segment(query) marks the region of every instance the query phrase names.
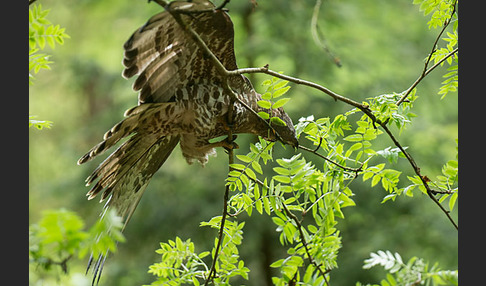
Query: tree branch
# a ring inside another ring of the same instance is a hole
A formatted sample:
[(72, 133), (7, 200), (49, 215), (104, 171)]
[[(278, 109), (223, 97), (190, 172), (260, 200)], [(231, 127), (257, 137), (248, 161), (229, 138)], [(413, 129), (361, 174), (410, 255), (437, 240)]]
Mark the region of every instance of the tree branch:
[(323, 92), (334, 98), (336, 100), (338, 100), (353, 106), (360, 109), (360, 110), (364, 110), (368, 109), (368, 105), (361, 104), (351, 99), (338, 94), (332, 91), (331, 90), (313, 82), (308, 81), (298, 78), (293, 77), (276, 72), (277, 71), (270, 70), (268, 64), (263, 67), (257, 68), (244, 68), (231, 71), (228, 72), (229, 75), (235, 75), (257, 73), (262, 73), (266, 74), (298, 84), (308, 86)]

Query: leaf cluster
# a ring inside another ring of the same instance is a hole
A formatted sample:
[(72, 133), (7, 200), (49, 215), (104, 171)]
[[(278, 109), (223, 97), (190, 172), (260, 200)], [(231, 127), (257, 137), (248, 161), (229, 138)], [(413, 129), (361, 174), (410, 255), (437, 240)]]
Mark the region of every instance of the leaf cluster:
[(47, 9), (43, 9), (41, 4), (29, 5), (29, 84), (33, 84), (34, 74), (38, 73), (41, 69), (50, 69), (49, 65), (53, 62), (49, 60), (50, 55), (38, 52), (44, 50), (47, 45), (54, 49), (57, 44), (62, 45), (65, 39), (70, 37), (65, 33), (65, 29), (60, 27), (60, 25), (54, 25), (46, 18), (51, 10)]
[(420, 11), (423, 11), (424, 15), (432, 14), (428, 23), (429, 29), (435, 29), (439, 27), (443, 27), (440, 36), (451, 22), (452, 24), (452, 31), (446, 31), (445, 35), (441, 39), (447, 44), (442, 47), (436, 46), (427, 60), (432, 61), (436, 64), (440, 63), (441, 67), (444, 63), (443, 60), (446, 59), (446, 61), (449, 66), (447, 69), (447, 73), (443, 75), (444, 81), (443, 81), (438, 93), (443, 99), (449, 92), (456, 92), (458, 87), (458, 54), (456, 53), (451, 58), (450, 55), (458, 48), (458, 17), (456, 11), (457, 0), (443, 0), (439, 1), (431, 0), (414, 0), (413, 3), (420, 6)]
[[(41, 4), (29, 5), (29, 85), (32, 85), (34, 80), (34, 75), (43, 69), (49, 70), (52, 63), (50, 60), (50, 55), (39, 52), (45, 49), (46, 43), (54, 50), (56, 43), (61, 45), (64, 43), (64, 39), (69, 38), (69, 35), (65, 33), (65, 29), (60, 27), (59, 25), (54, 25), (46, 18), (51, 10), (42, 8)], [(29, 128), (33, 126), (42, 131), (43, 127), (50, 128), (53, 122), (33, 119), (33, 116), (29, 116)]]
[(178, 237), (176, 237), (175, 241), (169, 239), (168, 243), (160, 243), (160, 249), (156, 250), (156, 253), (160, 254), (161, 258), (160, 262), (152, 264), (149, 268), (149, 272), (157, 277), (157, 281), (152, 283), (151, 285), (180, 285), (186, 283), (192, 283), (195, 285), (200, 285), (198, 278), (203, 278), (207, 270), (207, 266), (202, 259), (207, 256), (210, 252), (204, 252), (196, 255), (194, 243), (189, 239), (183, 241)]
[(431, 14), (431, 17), (427, 24), (428, 24), (429, 29), (440, 27), (446, 22), (451, 15), (458, 1), (456, 0), (439, 0), (441, 1), (433, 0), (413, 0), (413, 4), (420, 6), (420, 11), (422, 11), (425, 16)]
[[(251, 145), (249, 154), (236, 156), (241, 162), (230, 166), (235, 169), (230, 172), (227, 181), (231, 189), (237, 192), (229, 201), (235, 215), (245, 211), (250, 216), (255, 208), (260, 215), (265, 214), (271, 216), (274, 223), (277, 227), (276, 231), (280, 233), (279, 240), (281, 244), (288, 247), (287, 256), (272, 263), (271, 267), (278, 268), (281, 275), (272, 279), (276, 285), (286, 285), (291, 281), (300, 281), (306, 283), (323, 283), (326, 279), (323, 273), (337, 266), (337, 254), (341, 246), (341, 240), (340, 235), (335, 226), (338, 218), (344, 218), (342, 208), (354, 205), (353, 195), (349, 188), (343, 186), (344, 176), (342, 170), (336, 170), (332, 167), (323, 171), (318, 169), (299, 154), (287, 159), (283, 158), (269, 160), (268, 156), (272, 154), (269, 150), (274, 145), (260, 138), (260, 142)], [(274, 175), (270, 177), (264, 175), (261, 171), (261, 162), (266, 165), (272, 162)], [(300, 214), (302, 218), (298, 218), (296, 214)], [(264, 178), (256, 177), (263, 174)]]
[[(208, 279), (210, 271), (210, 266), (206, 263), (205, 258), (211, 254), (214, 261), (218, 240), (218, 238), (215, 239), (213, 250), (196, 253), (194, 243), (189, 239), (183, 241), (177, 236), (174, 241), (169, 239), (168, 243), (160, 243), (160, 248), (155, 252), (161, 255), (160, 261), (151, 265), (148, 272), (156, 276), (156, 280), (149, 285), (180, 285), (186, 283), (196, 285), (203, 283)], [(244, 222), (240, 223), (226, 219), (224, 227), (224, 233), (220, 251), (215, 266), (217, 276), (212, 279), (214, 285), (230, 285), (229, 280), (236, 276), (240, 276), (247, 280), (249, 270), (239, 258), (239, 252), (237, 246), (242, 243)], [(217, 229), (221, 226), (222, 216), (216, 216), (209, 221), (201, 223), (201, 226), (208, 226)]]
[(258, 112), (258, 115), (272, 124), (280, 125), (281, 126), (285, 126), (286, 124), (283, 120), (276, 116), (272, 116), (273, 113), (272, 110), (280, 108), (287, 104), (290, 99), (289, 97), (279, 98), (287, 93), (290, 88), (291, 87), (287, 85), (289, 81), (283, 80), (272, 76), (272, 79), (266, 80), (261, 85), (265, 87), (265, 91), (262, 95), (262, 99), (257, 102), (258, 106), (267, 110)]
[(46, 128), (50, 129), (52, 125), (52, 121), (44, 120), (35, 120), (36, 116), (32, 115), (29, 115), (29, 128), (33, 126), (39, 130), (43, 130), (41, 129)]
[[(370, 253), (370, 258), (366, 259), (363, 266), (364, 269), (369, 269), (377, 265), (381, 266), (387, 271), (386, 278), (381, 281), (379, 285), (383, 286), (406, 285), (426, 285), (430, 286), (437, 285), (458, 285), (458, 270), (441, 270), (436, 262), (429, 270), (429, 264), (422, 259), (415, 256), (405, 263), (403, 261), (401, 256), (398, 252), (393, 253), (388, 250), (384, 251), (380, 250), (375, 253)], [(357, 285), (361, 285), (359, 282)]]

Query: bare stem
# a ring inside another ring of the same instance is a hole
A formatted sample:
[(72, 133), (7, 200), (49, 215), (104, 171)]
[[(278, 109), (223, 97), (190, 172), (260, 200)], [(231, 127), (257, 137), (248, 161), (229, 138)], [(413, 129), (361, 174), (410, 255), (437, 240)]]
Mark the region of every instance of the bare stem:
[(313, 13), (311, 20), (311, 31), (312, 37), (315, 43), (326, 52), (333, 61), (338, 67), (342, 66), (340, 59), (334, 55), (327, 45), (324, 38), (323, 34), (317, 22), (319, 17), (319, 11), (322, 4), (322, 0), (316, 0)]
[[(224, 227), (227, 215), (228, 215), (227, 207), (228, 203), (229, 193), (229, 185), (227, 185), (225, 191), (224, 196), (223, 209), (223, 213), (220, 227), (218, 237), (218, 241), (215, 252), (210, 271), (204, 285), (208, 285), (211, 280), (212, 282), (212, 276), (215, 275), (215, 268), (219, 253), (223, 239)], [(232, 158), (232, 149), (228, 154), (231, 152), (231, 157), (229, 154), (229, 158)]]

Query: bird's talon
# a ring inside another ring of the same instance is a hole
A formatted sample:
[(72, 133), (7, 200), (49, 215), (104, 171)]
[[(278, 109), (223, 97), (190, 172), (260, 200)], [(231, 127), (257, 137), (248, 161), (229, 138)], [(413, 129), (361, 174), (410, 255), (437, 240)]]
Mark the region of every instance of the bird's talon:
[(221, 141), (222, 145), (223, 148), (228, 151), (231, 150), (235, 149), (239, 149), (239, 145), (235, 142), (233, 141), (229, 142), (226, 138), (225, 140)]

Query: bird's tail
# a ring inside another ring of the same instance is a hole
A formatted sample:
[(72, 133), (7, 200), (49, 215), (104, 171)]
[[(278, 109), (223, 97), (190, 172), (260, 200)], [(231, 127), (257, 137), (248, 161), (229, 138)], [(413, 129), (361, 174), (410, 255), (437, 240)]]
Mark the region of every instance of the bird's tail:
[[(85, 155), (79, 159), (78, 164), (82, 164), (105, 151), (122, 139), (131, 135), (131, 137), (102, 162), (86, 180), (88, 186), (95, 182), (95, 184), (87, 194), (88, 199), (92, 199), (104, 189), (100, 202), (106, 200), (105, 208), (114, 208), (123, 221), (125, 227), (133, 214), (153, 174), (159, 169), (169, 156), (179, 141), (180, 136), (164, 136), (157, 133), (147, 132), (140, 126), (146, 117), (150, 117), (150, 108), (140, 106), (127, 111), (128, 118), (119, 123), (106, 133), (103, 141), (94, 147)], [(93, 284), (98, 281), (107, 253), (99, 256), (94, 266), (94, 273)], [(92, 257), (87, 268), (89, 269), (92, 264)], [(135, 116), (139, 119), (134, 120)]]

